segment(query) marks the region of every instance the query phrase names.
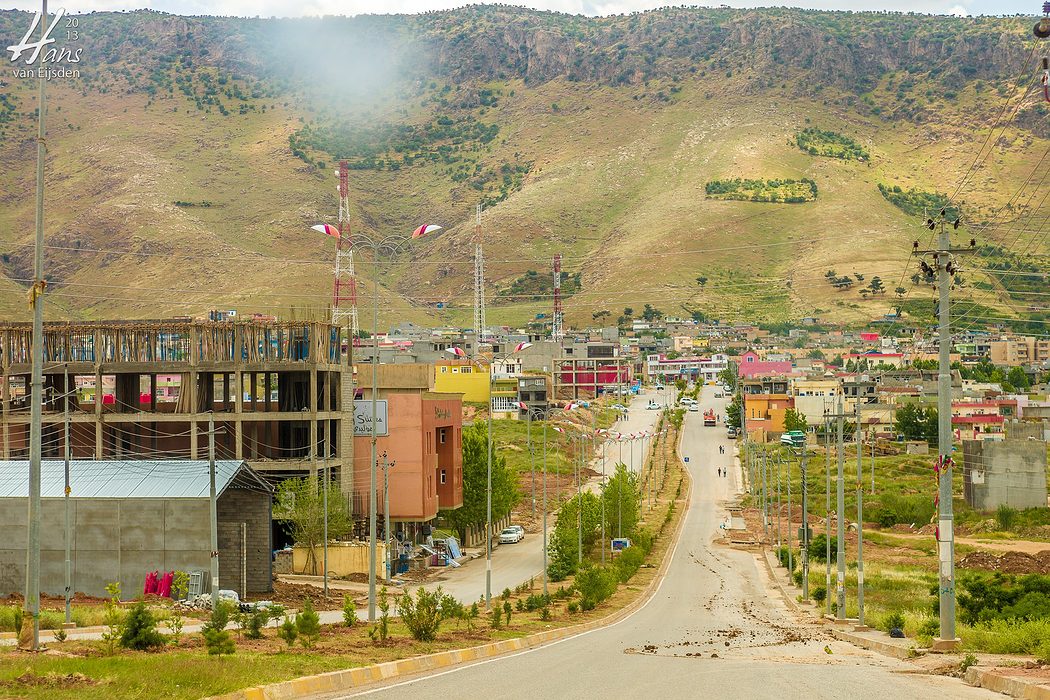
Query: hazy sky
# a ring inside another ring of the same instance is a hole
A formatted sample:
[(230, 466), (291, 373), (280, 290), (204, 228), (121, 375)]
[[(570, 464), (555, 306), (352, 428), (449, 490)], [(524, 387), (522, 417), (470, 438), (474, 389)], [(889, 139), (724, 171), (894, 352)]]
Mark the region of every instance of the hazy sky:
[[(453, 8), (468, 4), (462, 0), (49, 0), (49, 8), (65, 7), (69, 11), (112, 10), (129, 10), (145, 7), (177, 14), (189, 15), (288, 16), (378, 13), (413, 13), (428, 10)], [(1034, 0), (794, 0), (786, 2), (726, 0), (725, 4), (735, 7), (782, 5), (817, 9), (910, 11), (945, 14), (1037, 14), (1041, 9), (1041, 3)], [(677, 3), (672, 0), (528, 0), (508, 3), (542, 9), (590, 15), (605, 15), (643, 10)], [(39, 9), (40, 0), (0, 0), (0, 8)], [(696, 4), (719, 5), (721, 1)]]

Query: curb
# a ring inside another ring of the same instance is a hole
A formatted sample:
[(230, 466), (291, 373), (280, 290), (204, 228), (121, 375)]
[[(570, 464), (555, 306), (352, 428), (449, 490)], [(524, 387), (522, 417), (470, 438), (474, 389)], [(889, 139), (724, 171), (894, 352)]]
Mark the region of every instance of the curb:
[[(685, 517), (691, 499), (688, 491), (671, 541), (672, 545), (653, 579), (648, 583), (642, 594), (628, 605), (599, 619), (545, 632), (534, 633), (524, 637), (367, 666), (302, 677), (263, 686), (251, 687), (205, 699), (210, 700), (294, 700), (316, 694), (345, 691), (391, 679), (440, 669), (538, 647), (614, 624), (634, 613), (650, 600), (665, 576), (685, 524)], [(679, 456), (686, 482), (691, 484), (691, 478)]]
[(977, 667), (970, 667), (964, 675), (963, 679), (970, 685), (983, 688), (1023, 700), (1050, 700), (1050, 686), (1027, 682), (1017, 677), (998, 674), (991, 670), (984, 670)]

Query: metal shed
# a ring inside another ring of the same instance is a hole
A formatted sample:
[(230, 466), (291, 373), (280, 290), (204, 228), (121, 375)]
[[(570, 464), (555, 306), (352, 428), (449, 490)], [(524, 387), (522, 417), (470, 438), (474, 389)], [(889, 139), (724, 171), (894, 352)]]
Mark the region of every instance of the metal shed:
[[(71, 562), (73, 591), (102, 597), (107, 584), (118, 580), (126, 597), (140, 594), (145, 576), (152, 571), (208, 569), (210, 565), (209, 464), (206, 460), (75, 460), (70, 463)], [(272, 487), (244, 462), (236, 460), (216, 461), (220, 586), (243, 593), (272, 591), (271, 532)], [(0, 520), (6, 537), (0, 545), (0, 596), (23, 592), (25, 583), (28, 477), (27, 460), (0, 461)], [(41, 593), (62, 596), (65, 588), (65, 536), (64, 461), (45, 460), (42, 464)]]

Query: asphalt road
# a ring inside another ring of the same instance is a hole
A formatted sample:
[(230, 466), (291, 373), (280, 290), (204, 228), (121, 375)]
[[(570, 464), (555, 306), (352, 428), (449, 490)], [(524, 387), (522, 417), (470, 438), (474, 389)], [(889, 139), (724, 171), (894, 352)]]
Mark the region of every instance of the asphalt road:
[[(729, 463), (731, 456), (718, 454), (718, 445), (728, 445), (723, 426), (704, 429), (700, 413), (688, 413), (682, 446), (693, 480), (690, 509), (665, 579), (647, 604), (619, 623), (540, 648), (339, 697), (376, 696), (383, 698), (449, 697), (522, 698), (693, 698), (820, 698), (892, 697), (896, 700), (937, 696), (957, 698), (993, 698), (1001, 696), (968, 686), (955, 679), (914, 674), (915, 667), (828, 638), (818, 627), (799, 623), (776, 595), (768, 592), (768, 582), (752, 554), (715, 544), (725, 514), (721, 503), (738, 488), (736, 476), (718, 477), (716, 467)], [(714, 392), (706, 388), (702, 404), (722, 409), (724, 401), (709, 399)]]

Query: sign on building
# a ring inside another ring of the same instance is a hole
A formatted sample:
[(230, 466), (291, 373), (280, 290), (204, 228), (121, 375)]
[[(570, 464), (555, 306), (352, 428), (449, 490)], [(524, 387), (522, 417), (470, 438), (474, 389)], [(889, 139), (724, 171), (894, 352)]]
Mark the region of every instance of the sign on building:
[[(368, 400), (354, 401), (354, 435), (364, 437), (372, 435), (372, 402)], [(376, 400), (376, 413), (377, 423), (376, 432), (377, 436), (389, 436), (387, 417), (387, 400)]]

